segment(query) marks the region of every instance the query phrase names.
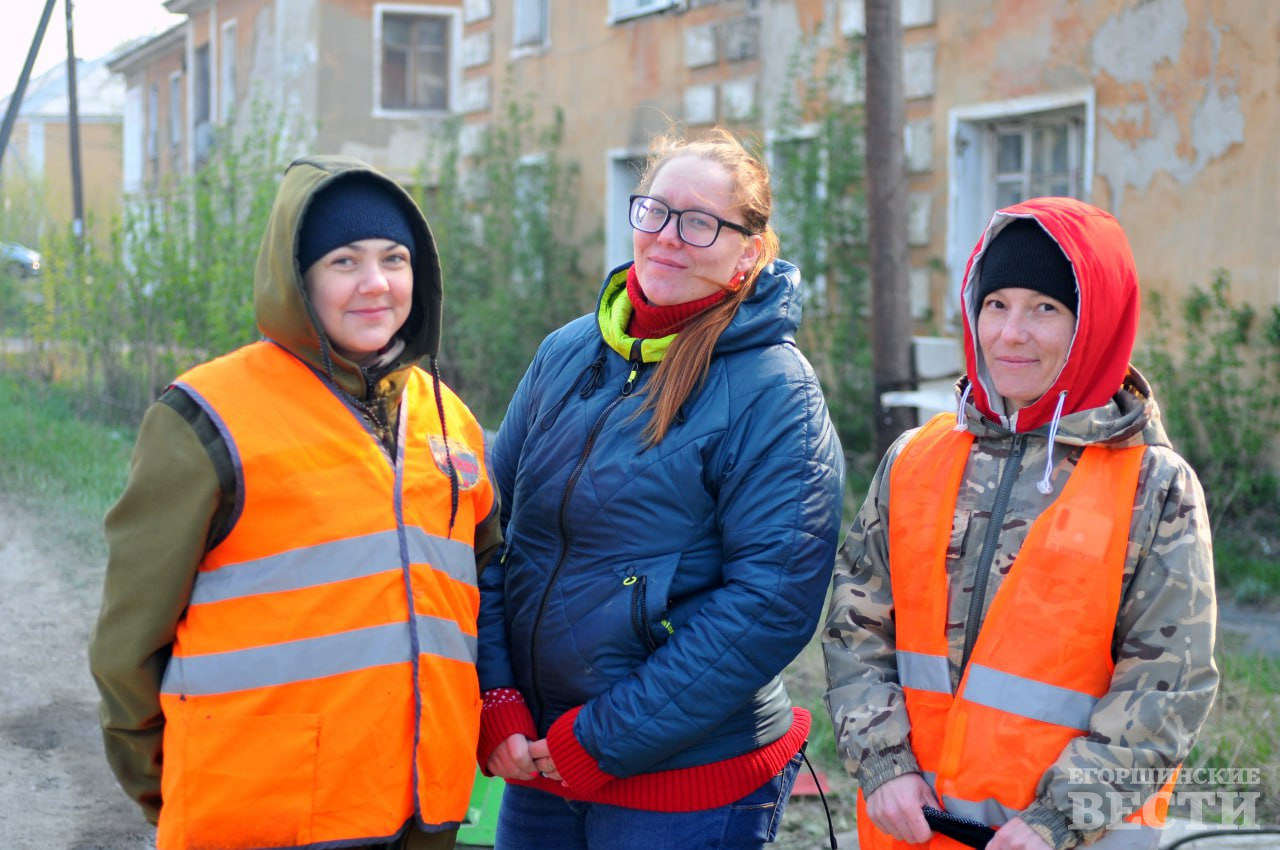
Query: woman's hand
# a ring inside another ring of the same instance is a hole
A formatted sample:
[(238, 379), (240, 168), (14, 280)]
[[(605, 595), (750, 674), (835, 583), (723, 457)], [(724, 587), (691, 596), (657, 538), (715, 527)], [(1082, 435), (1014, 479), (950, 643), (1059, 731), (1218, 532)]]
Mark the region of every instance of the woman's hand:
[(547, 740), (543, 738), (536, 741), (529, 742), (528, 750), (535, 767), (544, 777), (556, 781), (563, 781), (555, 766), (550, 754)]
[(538, 772), (530, 753), (531, 744), (525, 735), (517, 733), (510, 736), (495, 748), (485, 767), (490, 774), (508, 779), (532, 780)]
[(921, 844), (929, 840), (933, 834), (923, 814), (922, 807), (926, 805), (938, 808), (938, 803), (930, 787), (918, 773), (908, 773), (894, 778), (879, 786), (866, 800), (866, 809), (873, 823), (882, 831), (899, 840), (914, 844)]
[(994, 837), (987, 846), (989, 850), (1052, 850), (1052, 846), (1047, 843), (1021, 819), (1015, 817), (999, 828)]

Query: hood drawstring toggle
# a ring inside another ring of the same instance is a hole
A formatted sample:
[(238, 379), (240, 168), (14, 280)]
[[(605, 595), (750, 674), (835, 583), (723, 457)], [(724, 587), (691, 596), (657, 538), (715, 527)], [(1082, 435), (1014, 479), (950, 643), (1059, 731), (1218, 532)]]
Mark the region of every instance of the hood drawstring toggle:
[(955, 416), (956, 418), (956, 423), (952, 430), (958, 432), (962, 432), (967, 430), (967, 418), (965, 413), (967, 402), (973, 386), (971, 382), (966, 381), (962, 392), (960, 396)]
[(1053, 493), (1054, 489), (1051, 483), (1051, 475), (1053, 467), (1053, 449), (1059, 423), (1067, 394), (1065, 389), (1059, 395), (1055, 410), (1050, 423), (1048, 434), (1048, 441), (1046, 465), (1042, 480), (1037, 483), (1037, 489), (1041, 494), (1046, 495)]

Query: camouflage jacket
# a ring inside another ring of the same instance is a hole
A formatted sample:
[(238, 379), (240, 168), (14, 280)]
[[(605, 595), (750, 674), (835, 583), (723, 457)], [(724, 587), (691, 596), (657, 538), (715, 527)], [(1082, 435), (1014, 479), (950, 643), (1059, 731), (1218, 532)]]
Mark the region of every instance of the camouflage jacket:
[[(1114, 674), (1110, 691), (1097, 702), (1088, 734), (1074, 739), (1040, 778), (1036, 800), (1019, 816), (1056, 849), (1098, 839), (1104, 830), (1077, 831), (1072, 820), (1072, 794), (1088, 793), (1102, 824), (1117, 824), (1163, 783), (1127, 781), (1131, 777), (1147, 778), (1184, 760), (1212, 703), (1219, 678), (1213, 658), (1216, 613), (1210, 532), (1202, 491), (1194, 471), (1170, 446), (1147, 382), (1133, 369), (1121, 391), (1106, 405), (1063, 417), (1051, 448), (1045, 427), (1016, 437), (967, 406), (967, 426), (975, 436), (958, 499), (946, 561), (949, 585), (947, 632), (953, 690), (959, 683), (968, 613), (982, 547), (999, 482), (1017, 440), (1025, 441), (1008, 507), (1003, 518), (985, 592), (983, 617), (1015, 559), (1032, 522), (1062, 490), (1087, 444), (1121, 447), (1145, 444), (1124, 567), (1122, 596), (1113, 641)], [(910, 727), (896, 668), (894, 608), (888, 558), (889, 470), (913, 431), (903, 434), (887, 452), (839, 554), (823, 642), (829, 689), (826, 698), (841, 756), (866, 795), (897, 775), (920, 770), (909, 744)], [(1053, 494), (1043, 495), (1035, 489), (1050, 463)], [(1116, 772), (1116, 768), (1151, 770)]]

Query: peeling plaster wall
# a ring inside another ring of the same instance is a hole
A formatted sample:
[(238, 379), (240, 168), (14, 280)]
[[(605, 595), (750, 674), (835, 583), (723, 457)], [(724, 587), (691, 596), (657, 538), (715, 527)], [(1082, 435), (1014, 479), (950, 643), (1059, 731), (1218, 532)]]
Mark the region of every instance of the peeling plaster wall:
[[(556, 3), (551, 4), (549, 50), (511, 57), (510, 4), (495, 3), (492, 21), (494, 52), (491, 68), (494, 112), (469, 117), (471, 121), (491, 120), (502, 104), (499, 94), (511, 83), (516, 98), (533, 95), (538, 122), (547, 123), (554, 108), (562, 109), (565, 122), (564, 156), (580, 163), (579, 196), (584, 199), (578, 223), (583, 239), (599, 233), (604, 224), (610, 153), (644, 154), (655, 135), (685, 124), (691, 106), (714, 112), (719, 122), (757, 134), (772, 120), (790, 59), (802, 33), (812, 33), (823, 19), (834, 23), (838, 3), (832, 0), (715, 0), (607, 25), (607, 2), (583, 3), (583, 10)], [(749, 102), (751, 118), (733, 122), (726, 113)], [(584, 257), (582, 267), (592, 274), (604, 265), (602, 258)], [(687, 127), (694, 132), (711, 124), (692, 121)], [(593, 279), (583, 284), (593, 287), (599, 282)]]
[(1130, 95), (1127, 102), (1099, 106), (1098, 175), (1111, 185), (1114, 212), (1122, 214), (1123, 194), (1127, 186), (1146, 191), (1157, 174), (1163, 173), (1186, 185), (1202, 174), (1208, 165), (1244, 139), (1245, 118), (1237, 89), (1239, 68), (1224, 64), (1220, 56), (1223, 30), (1209, 17), (1201, 31), (1191, 32), (1184, 0), (1155, 0), (1135, 9), (1123, 11), (1105, 22), (1091, 42), (1091, 70), (1095, 79), (1110, 79)]
[[(956, 0), (938, 5), (939, 89), (933, 105), (935, 126), (945, 127), (948, 110), (1088, 86), (1096, 96), (1094, 167), (1088, 200), (1115, 213), (1129, 234), (1145, 290), (1160, 290), (1175, 297), (1192, 284), (1207, 285), (1217, 267), (1231, 271), (1235, 296), (1264, 308), (1280, 302), (1280, 64), (1275, 57), (1280, 38), (1280, 4), (1269, 0), (1104, 0), (1067, 4), (1021, 0)], [(939, 132), (934, 152), (945, 160), (948, 140)]]

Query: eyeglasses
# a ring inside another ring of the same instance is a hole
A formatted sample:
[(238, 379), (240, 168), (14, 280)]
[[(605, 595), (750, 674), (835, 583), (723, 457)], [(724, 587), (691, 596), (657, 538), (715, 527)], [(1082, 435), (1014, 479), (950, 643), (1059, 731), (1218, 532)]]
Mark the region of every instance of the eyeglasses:
[(636, 230), (647, 233), (658, 233), (664, 228), (672, 216), (676, 216), (678, 237), (685, 243), (695, 247), (709, 247), (715, 243), (722, 228), (729, 228), (745, 235), (752, 235), (752, 231), (743, 226), (722, 219), (710, 213), (694, 210), (676, 210), (659, 200), (645, 195), (631, 195), (629, 219), (631, 226)]

